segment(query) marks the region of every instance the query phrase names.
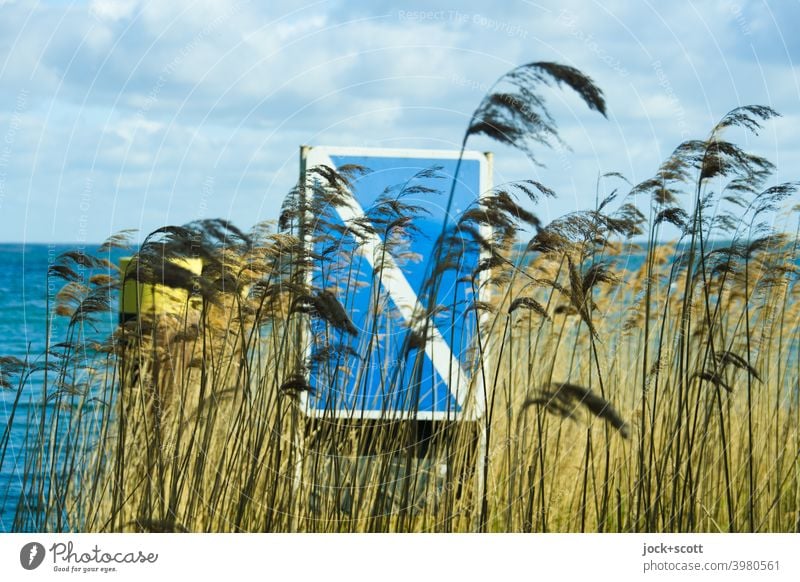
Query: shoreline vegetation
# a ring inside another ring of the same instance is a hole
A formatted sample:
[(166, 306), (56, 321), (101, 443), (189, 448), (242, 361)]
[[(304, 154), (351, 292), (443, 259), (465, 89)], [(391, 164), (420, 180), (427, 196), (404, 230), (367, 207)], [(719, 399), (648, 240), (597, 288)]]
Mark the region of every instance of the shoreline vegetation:
[[(475, 297), (465, 311), (477, 332), (469, 345), (470, 388), (485, 412), (476, 421), (415, 423), (386, 419), (306, 417), (300, 398), (314, 388), (308, 377), (328, 378), (333, 391), (370, 366), (379, 338), (352, 325), (347, 294), (361, 285), (375, 289), (369, 321), (390, 317), (380, 272), (353, 273), (351, 259), (368, 233), (381, 235), (381, 251), (402, 265), (420, 215), (410, 195), (448, 196), (448, 190), (423, 192), (415, 182), (388, 186), (365, 220), (341, 228), (333, 218), (366, 167), (317, 168), (288, 195), (277, 225), (262, 224), (247, 233), (220, 219), (160, 228), (146, 237), (123, 272), (106, 258), (109, 250), (130, 246), (131, 231), (110, 238), (95, 256), (74, 250), (60, 255), (45, 275), (61, 289), (48, 302), (47, 311), (67, 322), (56, 337), (47, 328), (47, 349), (28, 358), (0, 357), (0, 386), (15, 396), (0, 444), (0, 468), (6, 460), (13, 423), (26, 423), (22, 495), (1, 500), (16, 507), (14, 531), (41, 531), (560, 532), (800, 532), (800, 286), (798, 282), (798, 208), (783, 210), (797, 183), (772, 184), (774, 165), (727, 139), (756, 132), (778, 114), (766, 106), (734, 108), (704, 138), (682, 142), (649, 180), (633, 185), (617, 172), (600, 176), (594, 205), (543, 224), (530, 209), (556, 192), (533, 180), (499, 185), (443, 229), (429, 261), (417, 319), (397, 337), (398, 360), (411, 369), (411, 389), (423, 389), (420, 360), (431, 323), (454, 317), (456, 306), (439, 304), (442, 277), (453, 277)], [(493, 85), (471, 118), (461, 149), (474, 134), (487, 136), (529, 155), (560, 140), (541, 89), (566, 85), (593, 111), (606, 115), (603, 94), (581, 71), (552, 63), (532, 63), (514, 69)], [(182, 291), (180, 308), (128, 317), (107, 339), (96, 340), (92, 328), (131, 286), (160, 285)], [(458, 261), (466, 247), (483, 257), (475, 266)], [(643, 260), (627, 265), (633, 239)], [(27, 400), (37, 404), (25, 419), (16, 415)], [(666, 231), (679, 233), (674, 243), (660, 244)], [(617, 187), (601, 200), (599, 193), (607, 181)], [(313, 267), (323, 274), (313, 285), (307, 275)], [(202, 269), (186, 269), (189, 260), (202, 261)]]

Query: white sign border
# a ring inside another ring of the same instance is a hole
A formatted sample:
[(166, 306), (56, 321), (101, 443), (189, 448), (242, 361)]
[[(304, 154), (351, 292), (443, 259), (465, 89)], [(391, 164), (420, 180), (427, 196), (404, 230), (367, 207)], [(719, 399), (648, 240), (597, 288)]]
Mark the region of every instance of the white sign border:
[[(469, 384), (460, 364), (435, 326), (433, 326), (432, 341), (426, 343), (426, 353), (446, 384), (449, 375), (438, 369), (437, 363), (445, 360), (453, 363), (452, 369), (457, 370), (456, 390), (453, 394), (452, 386), (448, 386), (450, 393), (457, 401), (461, 411), (420, 411), (316, 408), (311, 406), (307, 393), (301, 395), (301, 409), (309, 417), (356, 420), (400, 420), (445, 421), (476, 420), (482, 417), (484, 410), (484, 388), (481, 374), (475, 374)], [(479, 198), (487, 195), (492, 187), (492, 153), (467, 150), (462, 153), (455, 150), (321, 146), (300, 146), (301, 181), (306, 179), (308, 170), (316, 166), (326, 165), (335, 169), (331, 156), (389, 158), (430, 159), (433, 163), (437, 160), (456, 160), (460, 157), (465, 161), (479, 161)], [(388, 278), (400, 288), (400, 302), (396, 301), (397, 289), (391, 293), (396, 306), (403, 312), (414, 309), (417, 297), (400, 270), (390, 256), (382, 270), (390, 271)], [(341, 217), (346, 223), (364, 215), (364, 210), (356, 202), (338, 211)], [(369, 250), (379, 244), (381, 240), (366, 240), (364, 256), (372, 266), (372, 260)], [(491, 235), (491, 228), (481, 224), (481, 234), (487, 240)], [(480, 285), (479, 300), (484, 300), (484, 285)], [(305, 343), (306, 357), (310, 356), (311, 344)], [(465, 400), (471, 394), (473, 398), (473, 406), (468, 406)], [(481, 272), (481, 284), (485, 281), (488, 275)], [(480, 259), (487, 258), (487, 254), (481, 249)], [(308, 278), (309, 284), (314, 274), (309, 269)], [(403, 313), (404, 319), (410, 320), (410, 313)], [(474, 390), (470, 391), (470, 384), (474, 385)], [(305, 243), (310, 245), (310, 237)]]

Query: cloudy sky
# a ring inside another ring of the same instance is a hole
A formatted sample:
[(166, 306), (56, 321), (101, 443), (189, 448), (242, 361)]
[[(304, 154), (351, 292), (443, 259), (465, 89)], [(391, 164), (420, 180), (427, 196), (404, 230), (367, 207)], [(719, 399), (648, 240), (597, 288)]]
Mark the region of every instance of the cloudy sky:
[(560, 0), (556, 2), (410, 2), (146, 0), (0, 0), (0, 241), (93, 242), (126, 227), (146, 232), (165, 224), (180, 224), (202, 217), (227, 217), (243, 228), (276, 217), (280, 202), (298, 176), (298, 149), (301, 144), (457, 149), (469, 118), (488, 86), (512, 66), (546, 59), (576, 66), (591, 76), (605, 92), (610, 110), (607, 120), (587, 110), (576, 97), (556, 90), (546, 93), (570, 151), (540, 153), (541, 169), (517, 152), (480, 139), (470, 143), (472, 148), (496, 152), (495, 182), (535, 176), (560, 192), (559, 200), (537, 209), (543, 220), (593, 203), (598, 173), (618, 170), (634, 182), (647, 178), (682, 139), (704, 137), (714, 122), (735, 106), (754, 103), (771, 105), (784, 115), (747, 144), (779, 164), (777, 180), (800, 179), (800, 45), (798, 0), (708, 0), (688, 2)]

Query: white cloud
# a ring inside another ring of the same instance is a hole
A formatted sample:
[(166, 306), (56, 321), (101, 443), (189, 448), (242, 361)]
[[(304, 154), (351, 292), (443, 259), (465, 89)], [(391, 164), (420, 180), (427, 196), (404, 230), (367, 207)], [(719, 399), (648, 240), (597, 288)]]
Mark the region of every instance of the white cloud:
[(116, 22), (124, 19), (128, 19), (134, 12), (139, 4), (139, 0), (91, 0), (89, 7), (89, 14), (98, 19), (107, 21)]
[(127, 142), (132, 141), (138, 132), (149, 136), (159, 132), (164, 129), (164, 124), (160, 122), (147, 120), (142, 118), (131, 118), (122, 120), (116, 123), (111, 127), (111, 131)]

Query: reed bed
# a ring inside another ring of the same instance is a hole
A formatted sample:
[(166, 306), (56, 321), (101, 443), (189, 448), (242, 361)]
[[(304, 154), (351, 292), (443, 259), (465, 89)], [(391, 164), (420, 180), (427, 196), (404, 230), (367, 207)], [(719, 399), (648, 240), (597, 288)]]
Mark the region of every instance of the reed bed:
[[(62, 338), (48, 332), (48, 350), (25, 360), (0, 359), (0, 381), (16, 398), (0, 447), (0, 464), (6, 457), (12, 423), (26, 422), (24, 488), (19, 498), (2, 500), (17, 507), (14, 529), (28, 531), (248, 531), (353, 532), (374, 531), (673, 532), (800, 531), (800, 327), (796, 211), (782, 211), (796, 184), (769, 184), (774, 168), (768, 160), (744, 151), (726, 136), (755, 131), (778, 114), (764, 106), (733, 109), (704, 138), (684, 142), (645, 183), (629, 184), (619, 173), (601, 176), (592, 206), (543, 225), (534, 214), (538, 199), (557, 194), (535, 180), (502, 185), (487, 193), (452, 224), (442, 225), (413, 323), (403, 322), (387, 306), (382, 268), (360, 273), (352, 261), (372, 234), (382, 239), (376, 262), (418, 260), (408, 250), (423, 212), (409, 201), (412, 195), (449, 197), (411, 182), (388, 188), (363, 221), (343, 226), (334, 219), (364, 167), (316, 168), (287, 197), (279, 222), (244, 232), (219, 219), (160, 229), (145, 238), (124, 273), (108, 261), (107, 249), (129, 245), (130, 232), (110, 238), (97, 258), (76, 252), (63, 254), (46, 275), (64, 282), (50, 309), (65, 322)], [(378, 381), (414, 395), (426, 388), (420, 356), (433, 324), (455, 330), (449, 340), (466, 346), (472, 407), (458, 419), (414, 423), (413, 405), (400, 417), (366, 418), (361, 413), (307, 415), (303, 404), (321, 390), (344, 390), (353, 382)], [(484, 134), (531, 155), (559, 138), (540, 91), (551, 84), (574, 89), (590, 109), (605, 115), (603, 94), (582, 72), (552, 63), (531, 63), (504, 75), (479, 105), (463, 138)], [(95, 339), (91, 327), (114, 307), (119, 290), (130, 281), (185, 290), (185, 304), (173, 313), (141, 314), (120, 324), (109, 339)], [(364, 287), (374, 289), (367, 325), (355, 326), (351, 294)], [(396, 367), (384, 365), (379, 330), (395, 329)], [(464, 285), (471, 300), (461, 305), (441, 303), (443, 285)], [(30, 419), (13, 416), (23, 399), (39, 403)], [(180, 266), (187, 257), (203, 259), (200, 275)], [(477, 264), (463, 264), (466, 249), (480, 258)], [(601, 199), (606, 181), (618, 187)], [(456, 317), (468, 324), (448, 327)]]

